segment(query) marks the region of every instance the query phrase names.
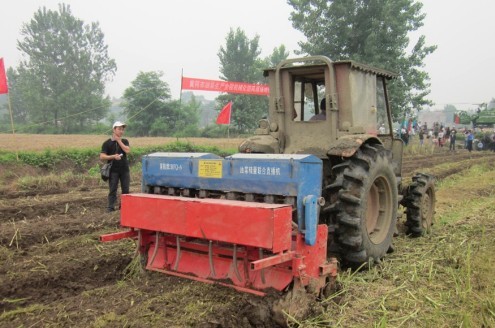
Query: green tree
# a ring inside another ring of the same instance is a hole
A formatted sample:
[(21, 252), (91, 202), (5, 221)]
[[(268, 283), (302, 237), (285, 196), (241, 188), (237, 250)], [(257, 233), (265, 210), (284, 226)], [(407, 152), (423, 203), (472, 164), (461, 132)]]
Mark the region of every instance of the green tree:
[(281, 44), (279, 47), (275, 47), (273, 50), (272, 54), (271, 54), (263, 60), (259, 62), (259, 70), (261, 73), (264, 69), (269, 68), (273, 68), (277, 66), (280, 62), (288, 58), (290, 54), (286, 49), (285, 45)]
[[(28, 107), (27, 103), (29, 103), (28, 98), (32, 93), (27, 93), (22, 97), (18, 96), (21, 90), (32, 91), (35, 86), (31, 86), (26, 85), (20, 86), (19, 84), (24, 82), (28, 82), (28, 79), (19, 79), (20, 74), (13, 68), (9, 68), (7, 71), (8, 78), (10, 87), (9, 94), (11, 101), (11, 105), (14, 110), (12, 112), (13, 118), (15, 123), (26, 125), (28, 122), (28, 115), (29, 117)], [(6, 116), (6, 121), (10, 120), (9, 113)], [(5, 108), (8, 109), (6, 102)]]
[[(221, 80), (253, 83), (263, 83), (263, 77), (261, 69), (262, 60), (260, 59), (259, 36), (257, 35), (251, 40), (246, 36), (245, 32), (238, 28), (235, 31), (231, 29), (226, 38), (226, 42), (225, 46), (221, 46), (218, 55), (220, 63)], [(236, 129), (238, 133), (244, 133), (249, 132), (256, 127), (259, 119), (266, 115), (268, 104), (266, 97), (247, 95), (224, 94), (216, 98), (219, 110), (230, 101), (233, 101), (231, 124)]]
[(157, 133), (158, 125), (163, 131), (164, 135), (170, 128), (171, 119), (173, 116), (173, 109), (167, 104), (171, 97), (169, 87), (167, 83), (161, 80), (163, 72), (139, 72), (136, 78), (131, 82), (131, 86), (124, 91), (122, 106), (126, 115), (129, 126), (128, 130), (131, 135), (140, 136), (151, 136), (152, 124), (156, 122), (153, 134)]
[(399, 73), (400, 77), (391, 83), (390, 92), (390, 97), (396, 118), (402, 117), (414, 109), (419, 110), (425, 105), (433, 104), (425, 98), (430, 92), (429, 76), (423, 69), (423, 59), (435, 50), (437, 46), (425, 46), (425, 36), (420, 36), (408, 54), (407, 50), (410, 42), (408, 34), (422, 26), (425, 15), (421, 13), (422, 4), (414, 0), (328, 0), (287, 0), (294, 10), (291, 14), (292, 25), (304, 34), (308, 40), (299, 44), (301, 48), (300, 53), (315, 55), (325, 54), (334, 60), (342, 60), (351, 59), (377, 67), (388, 69)]
[(288, 58), (290, 54), (286, 49), (285, 45), (281, 44), (278, 48), (274, 48), (272, 54), (267, 58), (268, 60), (268, 64), (271, 68), (276, 66), (282, 61)]
[(26, 59), (21, 62), (17, 70), (8, 77), (13, 79), (13, 101), (14, 111), (27, 112), (26, 119), (32, 122), (43, 122), (54, 132), (70, 133), (82, 130), (85, 126), (95, 123), (104, 117), (110, 105), (109, 98), (104, 96), (105, 82), (112, 78), (116, 70), (116, 65), (113, 59), (109, 58), (103, 34), (97, 22), (86, 26), (83, 21), (73, 16), (69, 5), (59, 4), (59, 11), (48, 10), (44, 7), (36, 12), (30, 22), (22, 26), (21, 33), (22, 38), (17, 43), (18, 47), (24, 54)]
[(174, 136), (181, 137), (196, 137), (200, 135), (199, 126), (200, 118), (200, 114), (202, 105), (201, 102), (197, 101), (196, 97), (193, 94), (189, 102), (185, 103), (176, 102), (177, 110), (178, 114), (177, 123), (174, 132)]
[(163, 72), (140, 72), (135, 79), (131, 82), (131, 86), (124, 91), (122, 106), (127, 117), (129, 134), (136, 136), (172, 136), (178, 134), (197, 134), (198, 114), (199, 104), (192, 101), (188, 104), (183, 105), (178, 101), (171, 101), (170, 89), (168, 84), (161, 80)]

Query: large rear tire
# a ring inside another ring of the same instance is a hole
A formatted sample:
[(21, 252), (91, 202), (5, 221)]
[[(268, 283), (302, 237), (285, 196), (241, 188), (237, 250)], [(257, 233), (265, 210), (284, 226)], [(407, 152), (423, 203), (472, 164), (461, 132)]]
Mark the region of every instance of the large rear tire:
[(333, 182), (324, 189), (331, 195), (330, 201), (336, 227), (334, 240), (338, 247), (342, 260), (349, 265), (355, 267), (371, 261), (377, 262), (392, 248), (392, 240), (396, 227), (398, 203), (398, 192), (396, 180), (389, 151), (385, 150), (382, 145), (363, 145), (351, 158), (333, 167)]
[(412, 177), (412, 182), (408, 187), (405, 199), (406, 215), (406, 234), (410, 235), (413, 237), (418, 237), (431, 232), (431, 227), (434, 222), (434, 211), (436, 199), (435, 192), (434, 179), (432, 176), (425, 174), (419, 173)]

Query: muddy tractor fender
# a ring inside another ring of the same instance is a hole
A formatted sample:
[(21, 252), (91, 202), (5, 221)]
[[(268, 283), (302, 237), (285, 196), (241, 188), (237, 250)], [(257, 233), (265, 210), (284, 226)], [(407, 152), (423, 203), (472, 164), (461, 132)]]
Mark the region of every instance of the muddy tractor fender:
[(356, 134), (354, 135), (347, 135), (339, 137), (336, 141), (331, 144), (329, 149), (327, 153), (330, 156), (349, 157), (353, 156), (356, 151), (365, 143), (382, 144), (381, 140), (376, 137), (376, 136), (368, 134)]
[(259, 127), (255, 131), (255, 135), (248, 138), (243, 141), (238, 147), (239, 153), (260, 153), (277, 154), (282, 153), (283, 149), (285, 145), (285, 140), (284, 133), (278, 129), (278, 125), (274, 123), (270, 124), (267, 119), (261, 119), (259, 122)]
[(280, 145), (279, 140), (270, 134), (264, 135), (256, 135), (248, 138), (241, 142), (241, 143), (238, 147), (239, 153), (263, 153), (276, 154), (280, 153)]

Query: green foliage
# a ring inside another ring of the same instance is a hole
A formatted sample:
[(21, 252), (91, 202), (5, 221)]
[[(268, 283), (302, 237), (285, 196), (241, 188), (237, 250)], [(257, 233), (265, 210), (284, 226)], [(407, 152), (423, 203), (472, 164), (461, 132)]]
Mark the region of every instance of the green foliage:
[(337, 278), (339, 289), (335, 294), (321, 301), (326, 306), (324, 311), (316, 311), (310, 317), (296, 323), (292, 318), (288, 318), (290, 327), (448, 327), (456, 326), (469, 327), (495, 327), (495, 290), (493, 281), (495, 245), (493, 241), (495, 234), (494, 216), (493, 183), (495, 177), (492, 165), (486, 164), (472, 166), (463, 164), (464, 169), (456, 175), (451, 175), (437, 184), (437, 194), (443, 201), (437, 202), (436, 221), (431, 234), (422, 238), (409, 238), (401, 234), (394, 240), (395, 252), (387, 256), (387, 260), (369, 269), (352, 271), (341, 271)]
[(100, 174), (100, 166), (97, 164), (95, 164), (95, 165), (89, 168), (88, 170), (88, 174), (91, 176), (99, 176)]
[[(254, 83), (264, 82), (261, 68), (264, 62), (259, 57), (261, 51), (259, 48), (259, 37), (257, 34), (251, 41), (239, 27), (235, 31), (231, 29), (226, 38), (226, 45), (220, 47), (218, 55), (220, 62), (221, 80)], [(233, 101), (231, 121), (231, 126), (239, 133), (244, 133), (249, 132), (256, 128), (258, 120), (267, 113), (268, 103), (268, 99), (264, 97), (245, 95), (224, 94), (217, 97), (218, 111), (230, 101)]]
[(131, 82), (131, 86), (125, 90), (123, 97), (124, 101), (123, 103), (124, 111), (128, 118), (128, 126), (127, 130), (129, 135), (140, 136), (149, 136), (151, 127), (155, 120), (160, 119), (166, 120), (171, 118), (173, 109), (167, 105), (167, 101), (171, 99), (169, 85), (161, 79), (163, 72), (140, 72), (135, 79)]
[(201, 103), (197, 102), (193, 96), (191, 100), (187, 103), (173, 102), (176, 109), (175, 114), (176, 112), (177, 117), (174, 126), (169, 130), (171, 135), (177, 137), (194, 137), (199, 135), (200, 133), (198, 126), (199, 125), (200, 111)]
[(35, 167), (51, 169), (63, 161), (67, 161), (68, 165), (73, 165), (74, 168), (82, 168), (84, 167), (95, 158), (95, 154), (100, 154), (96, 149), (80, 149), (68, 150), (64, 149), (58, 150), (53, 150), (47, 149), (47, 150), (40, 152), (25, 151), (16, 153), (8, 151), (4, 151), (0, 152), (0, 163), (9, 164), (18, 162)]
[(37, 167), (48, 168), (52, 167), (61, 161), (62, 157), (60, 152), (54, 152), (50, 150), (46, 150), (40, 153), (26, 152), (19, 152), (19, 159), (22, 163), (33, 166)]
[(280, 62), (288, 58), (290, 53), (286, 51), (285, 45), (281, 44), (278, 48), (276, 46), (273, 51), (271, 55), (267, 58), (268, 64), (268, 66), (272, 67), (276, 67)]
[(219, 138), (226, 137), (227, 135), (227, 127), (223, 125), (213, 125), (205, 127), (201, 133), (201, 137), (212, 138)]
[(125, 89), (123, 103), (124, 111), (128, 118), (127, 120), (128, 126), (127, 131), (130, 136), (172, 136), (176, 134), (180, 134), (190, 136), (198, 134), (199, 109), (200, 105), (193, 98), (188, 104), (182, 104), (177, 101), (171, 101), (170, 90), (168, 84), (160, 79), (164, 74), (160, 72), (140, 72), (129, 88)]
[(71, 133), (78, 132), (104, 118), (110, 105), (109, 99), (104, 96), (105, 82), (115, 73), (116, 67), (115, 61), (109, 58), (103, 35), (98, 24), (84, 25), (83, 21), (73, 16), (69, 5), (61, 4), (58, 11), (48, 10), (44, 7), (36, 12), (30, 22), (24, 25), (21, 31), (22, 39), (18, 41), (18, 47), (27, 59), (20, 64), (17, 70), (9, 70), (10, 92), (16, 123), (39, 122), (35, 126), (38, 132)]
[(253, 69), (261, 52), (259, 48), (259, 37), (257, 34), (251, 41), (239, 27), (235, 31), (231, 29), (226, 38), (226, 43), (225, 47), (221, 46), (218, 55), (220, 62), (220, 72), (223, 76), (221, 78), (228, 81), (251, 82), (258, 82), (260, 78), (259, 72)]
[[(63, 163), (65, 168), (71, 168), (71, 171), (84, 172), (88, 172), (90, 176), (99, 176), (99, 168), (98, 161), (99, 149), (95, 148), (89, 148), (85, 149), (74, 149), (46, 150), (42, 152), (27, 151), (18, 153), (7, 151), (0, 151), (0, 164), (22, 164), (45, 169), (52, 170)], [(237, 150), (220, 149), (214, 146), (199, 146), (186, 142), (178, 141), (160, 146), (134, 147), (128, 157), (131, 166), (139, 165), (141, 161), (142, 156), (156, 152), (195, 152), (212, 153), (224, 157), (233, 154)]]
[(201, 132), (197, 127), (190, 125), (189, 125), (180, 130), (181, 131), (176, 131), (173, 136), (176, 137), (180, 138), (183, 137), (199, 137), (201, 136)]
[(99, 152), (94, 150), (95, 149), (81, 149), (79, 150), (62, 150), (60, 151), (60, 155), (62, 158), (67, 160), (74, 164), (75, 168), (84, 168), (95, 156), (95, 154), (99, 154)]
[(8, 151), (0, 150), (0, 163), (5, 163), (5, 164), (9, 163), (13, 163), (17, 161), (17, 158), (16, 153)]
[(216, 154), (220, 156), (227, 156), (235, 153), (232, 151), (221, 149), (215, 146), (199, 146), (186, 142), (177, 141), (172, 143), (161, 146), (153, 146), (138, 148), (133, 148), (133, 152), (130, 154), (130, 158), (133, 162), (140, 161), (142, 156), (148, 154), (155, 152), (196, 152), (211, 153)]
[[(394, 1), (382, 0), (372, 1), (360, 0), (354, 1), (336, 0), (330, 1), (308, 0), (289, 0), (288, 2), (294, 9), (290, 16), (294, 27), (299, 30), (307, 37), (307, 41), (299, 43), (301, 47), (300, 54), (326, 55), (335, 60), (341, 60), (352, 59), (369, 65), (392, 70), (400, 74), (400, 78), (392, 82), (390, 86), (390, 98), (393, 105), (395, 118), (401, 117), (414, 109), (419, 109), (424, 105), (432, 104), (425, 97), (430, 93), (429, 75), (422, 70), (424, 58), (435, 50), (437, 46), (426, 46), (424, 36), (420, 36), (416, 43), (410, 48), (408, 33), (416, 30), (423, 25), (425, 15), (421, 13), (422, 3), (412, 0), (402, 0)], [(406, 55), (406, 49), (412, 49), (410, 53)]]

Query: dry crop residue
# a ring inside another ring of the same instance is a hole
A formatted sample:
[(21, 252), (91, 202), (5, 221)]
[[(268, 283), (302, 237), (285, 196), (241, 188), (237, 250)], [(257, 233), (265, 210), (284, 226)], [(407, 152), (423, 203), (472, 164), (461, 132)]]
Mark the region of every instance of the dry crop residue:
[[(196, 327), (277, 327), (271, 312), (271, 306), (278, 294), (263, 298), (241, 293), (231, 289), (168, 276), (153, 272), (143, 273), (135, 277), (129, 267), (134, 250), (134, 243), (129, 240), (103, 244), (98, 241), (99, 235), (118, 230), (119, 222), (118, 212), (107, 214), (105, 208), (107, 188), (96, 183), (92, 189), (76, 187), (65, 190), (52, 190), (39, 193), (11, 193), (4, 191), (0, 203), (0, 308), (0, 326), (30, 326), (81, 327), (96, 326), (119, 327), (129, 326)], [(410, 176), (417, 171), (428, 171), (446, 176), (484, 161), (493, 161), (494, 157), (491, 153), (474, 153), (460, 152), (456, 154), (442, 154), (404, 159), (404, 176)], [(140, 187), (139, 177), (135, 177), (130, 192), (138, 192)], [(436, 167), (448, 161), (462, 164), (445, 169)]]

